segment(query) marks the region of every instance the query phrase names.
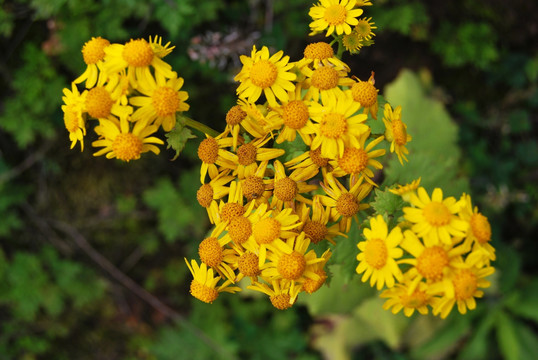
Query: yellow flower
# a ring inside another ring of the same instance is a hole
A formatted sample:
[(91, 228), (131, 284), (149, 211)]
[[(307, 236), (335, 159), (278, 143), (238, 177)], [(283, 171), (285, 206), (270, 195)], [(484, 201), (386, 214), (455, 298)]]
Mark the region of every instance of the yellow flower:
[(215, 221), (213, 214), (218, 212), (218, 205), (216, 201), (227, 195), (230, 191), (230, 187), (226, 185), (236, 177), (229, 175), (230, 171), (228, 168), (223, 171), (218, 173), (216, 177), (212, 178), (209, 183), (202, 184), (197, 191), (197, 201), (202, 207), (206, 208), (210, 222), (214, 225)]
[(199, 144), (197, 154), (202, 163), (200, 171), (200, 180), (202, 184), (205, 182), (205, 176), (209, 173), (211, 179), (218, 175), (219, 171), (217, 167), (229, 169), (235, 169), (237, 165), (237, 156), (224, 148), (232, 146), (233, 139), (226, 136), (228, 132), (224, 132), (214, 138), (206, 134), (206, 138)]
[(276, 160), (273, 163), (275, 170), (273, 196), (271, 203), (271, 208), (280, 210), (283, 206), (293, 208), (295, 208), (295, 201), (311, 204), (311, 201), (300, 194), (309, 193), (317, 189), (319, 187), (314, 184), (307, 184), (306, 181), (314, 177), (318, 172), (317, 167), (313, 166), (305, 169), (295, 170), (288, 176), (286, 176), (285, 168), (280, 161)]
[(371, 192), (372, 186), (367, 183), (362, 185), (362, 177), (348, 190), (337, 180), (334, 177), (332, 173), (327, 173), (325, 177), (325, 182), (319, 183), (327, 195), (314, 195), (320, 197), (321, 203), (325, 206), (331, 208), (331, 221), (339, 221), (339, 230), (345, 233), (349, 232), (351, 225), (352, 218), (356, 216), (359, 211), (368, 208), (370, 205), (359, 203)]
[(101, 37), (92, 37), (92, 39), (85, 43), (82, 49), (83, 59), (87, 66), (86, 70), (78, 78), (74, 80), (75, 85), (86, 80), (85, 84), (86, 88), (92, 88), (97, 82), (100, 67), (102, 68), (105, 53), (104, 49), (111, 44), (108, 40)]
[(269, 296), (271, 302), (274, 307), (280, 310), (284, 310), (290, 308), (296, 302), (298, 294), (301, 290), (301, 285), (294, 284), (290, 281), (283, 279), (278, 280), (273, 280), (270, 286), (264, 283), (256, 282), (252, 285), (247, 286), (248, 289), (264, 293)]
[(99, 125), (95, 129), (96, 133), (100, 135), (100, 139), (91, 143), (95, 147), (105, 147), (92, 155), (96, 156), (105, 155), (108, 159), (115, 158), (128, 162), (131, 160), (139, 159), (142, 153), (150, 151), (158, 155), (160, 150), (155, 144), (165, 144), (160, 138), (149, 136), (157, 131), (157, 126), (153, 125), (148, 126), (146, 122), (142, 121), (135, 122), (131, 131), (129, 122), (127, 118), (118, 119), (111, 117), (107, 119), (101, 119)]
[(185, 261), (193, 277), (190, 287), (190, 292), (192, 296), (206, 303), (212, 303), (218, 296), (220, 292), (227, 292), (234, 293), (241, 290), (239, 287), (231, 286), (232, 282), (227, 280), (219, 286), (216, 286), (221, 278), (221, 276), (214, 277), (213, 269), (207, 267), (207, 265), (203, 263), (199, 266), (195, 260), (191, 260), (190, 265), (185, 257)]
[(370, 229), (366, 228), (362, 231), (366, 240), (358, 243), (357, 246), (361, 252), (356, 256), (359, 263), (356, 269), (357, 274), (364, 273), (361, 279), (364, 283), (370, 278), (370, 286), (377, 285), (377, 290), (381, 290), (386, 285), (388, 289), (393, 287), (395, 283), (395, 277), (398, 281), (402, 280), (402, 274), (395, 259), (402, 257), (403, 253), (402, 249), (398, 247), (403, 238), (400, 227), (396, 227), (389, 232), (387, 225), (381, 215), (370, 219)]
[(306, 77), (303, 83), (303, 86), (308, 89), (304, 99), (311, 100), (318, 102), (321, 96), (321, 101), (325, 104), (329, 102), (328, 97), (338, 98), (339, 97), (345, 97), (341, 86), (350, 86), (354, 84), (354, 80), (348, 77), (348, 72), (344, 69), (338, 69), (331, 65), (326, 66), (321, 66), (313, 70), (307, 67), (303, 68), (301, 71)]
[(309, 13), (313, 20), (309, 25), (312, 31), (310, 35), (314, 35), (327, 29), (326, 36), (330, 35), (334, 32), (338, 35), (351, 33), (351, 26), (357, 25), (359, 16), (363, 13), (363, 9), (355, 9), (356, 0), (320, 0), (320, 3), (311, 7)]
[(329, 159), (321, 156), (321, 147), (316, 148), (318, 149), (306, 151), (302, 154), (290, 160), (283, 165), (292, 170), (297, 169), (304, 169), (314, 165), (319, 169), (321, 168), (324, 175), (325, 175), (329, 166)]
[(326, 264), (332, 255), (330, 249), (327, 249), (322, 255), (320, 259), (324, 259), (323, 260), (312, 264), (309, 270), (320, 277), (316, 280), (315, 278), (308, 278), (304, 279), (303, 284), (302, 282), (303, 290), (308, 293), (311, 294), (317, 291), (325, 282), (327, 278), (327, 274), (324, 268)]
[(362, 47), (364, 45), (363, 40), (355, 31), (353, 31), (349, 34), (347, 34), (342, 37), (342, 43), (344, 47), (349, 53), (354, 54), (358, 53)]
[(378, 185), (371, 179), (374, 177), (374, 173), (370, 167), (378, 170), (383, 168), (383, 165), (377, 160), (375, 158), (385, 155), (385, 149), (380, 149), (372, 150), (375, 146), (385, 139), (383, 136), (378, 137), (365, 145), (366, 140), (370, 137), (370, 131), (368, 128), (368, 131), (360, 135), (358, 139), (359, 147), (346, 147), (344, 150), (343, 155), (338, 158), (338, 166), (334, 171), (334, 176), (338, 177), (346, 175), (360, 175), (364, 177), (366, 181), (375, 186)]
[(256, 47), (254, 45), (250, 57), (243, 55), (240, 57), (243, 67), (239, 73), (233, 80), (241, 82), (237, 90), (239, 97), (248, 99), (249, 102), (253, 103), (257, 101), (263, 92), (270, 106), (274, 107), (278, 106), (276, 98), (283, 102), (288, 101), (288, 96), (287, 91), (293, 91), (295, 87), (292, 82), (296, 77), (295, 73), (288, 71), (295, 65), (289, 62), (289, 56), (283, 56), (283, 51), (280, 51), (270, 57), (268, 48), (264, 46), (260, 51), (256, 51)]
[(407, 134), (407, 125), (401, 121), (401, 106), (396, 107), (393, 111), (389, 103), (385, 104), (383, 121), (385, 125), (385, 136), (387, 141), (391, 143), (390, 147), (390, 151), (396, 153), (401, 164), (403, 165), (403, 160), (408, 161), (406, 156), (409, 152), (405, 145), (413, 138)]
[(412, 194), (416, 194), (416, 190), (420, 184), (421, 178), (419, 177), (420, 178), (414, 180), (409, 184), (403, 185), (398, 185), (398, 187), (393, 189), (389, 189), (390, 192), (397, 195), (400, 195), (404, 201), (409, 202)]
[(370, 113), (373, 118), (377, 120), (378, 103), (377, 98), (378, 92), (379, 90), (375, 88), (374, 72), (372, 71), (370, 78), (366, 81), (361, 81), (360, 79), (355, 83), (352, 86), (348, 93), (351, 93), (351, 97), (357, 102), (364, 108), (363, 113), (366, 114)]
[(388, 298), (383, 305), (384, 310), (391, 310), (394, 315), (403, 310), (405, 316), (409, 317), (417, 310), (420, 314), (425, 315), (429, 313), (428, 305), (431, 305), (434, 300), (433, 296), (427, 293), (428, 286), (423, 282), (419, 283), (419, 286), (409, 293), (408, 289), (410, 284), (409, 277), (407, 273), (403, 275), (403, 279), (392, 288), (384, 290), (380, 295), (381, 298)]
[[(335, 245), (334, 238), (338, 236), (348, 237), (347, 235), (341, 232), (338, 224), (328, 225), (330, 218), (331, 207), (323, 207), (319, 196), (315, 196), (312, 202), (312, 207), (302, 202), (297, 212), (300, 218), (302, 225), (298, 230), (303, 231), (313, 244), (318, 244), (324, 239)], [(312, 215), (310, 218), (310, 211), (312, 208)]]
[(234, 261), (235, 254), (234, 250), (223, 247), (229, 242), (229, 237), (220, 237), (226, 228), (226, 223), (219, 223), (212, 231), (209, 237), (200, 242), (198, 249), (198, 253), (201, 261), (218, 272), (221, 276), (226, 278), (233, 282), (235, 281), (235, 274), (231, 267), (226, 263)]
[(232, 106), (227, 113), (225, 118), (226, 122), (226, 127), (224, 131), (229, 131), (232, 135), (233, 141), (232, 148), (235, 152), (240, 138), (239, 134), (242, 128), (255, 137), (258, 138), (264, 137), (265, 133), (262, 126), (261, 126), (250, 116), (248, 116), (247, 112), (243, 108), (241, 104), (242, 100), (239, 100), (237, 105)]
[(125, 44), (112, 44), (105, 48), (105, 62), (103, 70), (108, 76), (119, 73), (127, 67), (127, 77), (132, 88), (137, 89), (139, 84), (147, 88), (151, 87), (147, 80), (153, 76), (150, 69), (150, 65), (155, 71), (156, 76), (160, 76), (171, 79), (174, 75), (171, 66), (161, 59), (162, 53), (162, 49), (156, 45), (159, 37), (155, 37), (152, 43), (142, 39), (131, 40)]
[(61, 108), (64, 114), (64, 124), (69, 133), (69, 137), (71, 141), (71, 149), (75, 147), (77, 141), (80, 142), (82, 152), (84, 147), (83, 138), (86, 134), (85, 119), (84, 112), (85, 114), (85, 106), (87, 91), (85, 91), (81, 94), (76, 86), (74, 82), (71, 85), (71, 90), (64, 88), (63, 91), (64, 96), (62, 98), (65, 105), (62, 105)]
[(258, 161), (266, 161), (274, 159), (284, 154), (286, 150), (273, 148), (272, 147), (268, 148), (262, 147), (271, 139), (268, 135), (264, 137), (255, 139), (238, 147), (236, 152), (237, 156), (237, 166), (234, 170), (233, 175), (237, 175), (238, 179), (243, 179), (254, 174), (254, 173), (258, 167)]
[(307, 66), (313, 69), (317, 69), (321, 66), (333, 66), (339, 70), (346, 70), (348, 73), (350, 70), (349, 66), (341, 60), (336, 57), (333, 49), (331, 45), (325, 42), (315, 42), (317, 43), (312, 43), (306, 46), (303, 54), (304, 58), (297, 62), (297, 67), (302, 70), (306, 66)]
[(371, 40), (373, 35), (374, 37), (375, 35), (372, 30), (377, 28), (372, 21), (372, 17), (368, 18), (365, 17), (358, 20), (358, 23), (355, 27), (353, 31), (358, 34), (361, 38), (367, 40)]
[(272, 194), (273, 183), (273, 179), (264, 179), (268, 164), (268, 161), (262, 161), (256, 168), (252, 174), (247, 176), (239, 181), (241, 188), (243, 194), (247, 202), (254, 201), (257, 206), (263, 203), (268, 204), (267, 198), (268, 200)]
[(360, 135), (368, 131), (369, 127), (362, 123), (367, 120), (367, 116), (362, 114), (355, 115), (360, 105), (351, 98), (343, 96), (343, 97), (334, 98), (328, 97), (327, 102), (322, 105), (318, 103), (312, 103), (310, 107), (310, 112), (312, 120), (316, 123), (316, 135), (311, 144), (311, 149), (314, 150), (321, 146), (321, 156), (330, 159), (336, 159), (343, 156), (345, 147), (354, 146), (359, 148), (359, 143), (358, 139)]
[(176, 123), (176, 113), (189, 110), (189, 105), (185, 102), (188, 98), (188, 93), (180, 90), (184, 82), (183, 78), (178, 78), (175, 72), (172, 77), (168, 80), (163, 77), (159, 76), (154, 79), (150, 76), (142, 85), (142, 82), (137, 90), (145, 96), (132, 96), (129, 101), (133, 106), (139, 107), (132, 116), (132, 120), (137, 121), (141, 119), (148, 119), (150, 123), (154, 122), (156, 126), (161, 126), (167, 132), (171, 131), (174, 127)]

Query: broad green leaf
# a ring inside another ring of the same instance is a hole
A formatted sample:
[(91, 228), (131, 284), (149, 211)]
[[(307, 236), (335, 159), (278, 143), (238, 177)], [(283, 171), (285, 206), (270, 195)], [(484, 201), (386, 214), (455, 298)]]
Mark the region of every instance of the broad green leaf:
[(518, 338), (518, 334), (516, 332), (516, 324), (509, 314), (503, 312), (499, 312), (496, 318), (497, 340), (500, 350), (506, 360), (520, 360), (520, 342)]
[(511, 312), (517, 315), (538, 323), (538, 279), (533, 279), (530, 284), (526, 284), (523, 288), (519, 289), (517, 293), (511, 293), (515, 295), (512, 301), (505, 302), (507, 306)]
[(383, 191), (379, 189), (375, 189), (375, 196), (374, 201), (370, 203), (373, 208), (377, 214), (383, 215), (388, 214), (392, 215), (396, 213), (396, 211), (400, 210), (404, 207), (404, 202), (401, 197), (392, 193), (386, 187)]
[(167, 139), (167, 149), (173, 149), (176, 153), (172, 160), (176, 160), (180, 155), (189, 139), (197, 138), (193, 133), (192, 133), (190, 129), (181, 125), (181, 117), (178, 117), (178, 125), (174, 129), (167, 133), (165, 135)]

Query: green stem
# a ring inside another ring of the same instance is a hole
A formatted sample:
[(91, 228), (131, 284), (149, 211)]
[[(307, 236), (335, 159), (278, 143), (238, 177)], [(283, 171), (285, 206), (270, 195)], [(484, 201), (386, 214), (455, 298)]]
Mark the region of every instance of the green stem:
[(337, 52), (336, 57), (341, 60), (342, 58), (343, 53), (345, 50), (344, 46), (343, 45), (342, 41), (338, 41), (338, 48)]
[(183, 117), (184, 121), (184, 125), (196, 130), (197, 130), (212, 137), (217, 137), (220, 133), (217, 131), (197, 121), (187, 117)]

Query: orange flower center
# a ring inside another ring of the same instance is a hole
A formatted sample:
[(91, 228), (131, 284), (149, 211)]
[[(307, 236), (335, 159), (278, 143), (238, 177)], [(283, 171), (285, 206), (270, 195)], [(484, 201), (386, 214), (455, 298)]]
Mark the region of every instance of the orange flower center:
[(260, 60), (253, 64), (250, 73), (250, 79), (253, 84), (263, 89), (270, 87), (274, 84), (278, 74), (278, 70), (275, 64), (268, 60)]
[(105, 55), (104, 49), (111, 44), (109, 41), (101, 37), (97, 37), (92, 39), (84, 44), (82, 51), (84, 61), (87, 65), (94, 64), (103, 59)]
[(377, 100), (377, 90), (372, 83), (365, 81), (360, 81), (352, 85), (351, 91), (353, 99), (358, 102), (364, 107), (369, 107), (375, 104)]
[(242, 216), (238, 216), (231, 219), (227, 229), (230, 236), (233, 241), (238, 244), (242, 244), (247, 241), (252, 233), (252, 225), (250, 221), (246, 217)]
[(192, 296), (202, 301), (207, 303), (211, 303), (216, 300), (219, 294), (217, 290), (209, 287), (198, 282), (192, 279), (190, 287), (190, 292)]
[(180, 104), (180, 99), (178, 93), (171, 88), (167, 87), (158, 87), (154, 92), (152, 96), (152, 103), (156, 113), (159, 117), (163, 117), (174, 114), (178, 111)]
[(471, 215), (470, 223), (473, 235), (474, 235), (479, 243), (483, 244), (491, 240), (491, 228), (488, 218), (479, 213)]
[(285, 177), (275, 182), (274, 189), (274, 194), (279, 200), (286, 201), (292, 201), (298, 193), (298, 187), (296, 182), (288, 177)]
[(124, 47), (122, 54), (123, 59), (127, 62), (129, 66), (138, 67), (142, 67), (149, 66), (153, 60), (154, 54), (150, 44), (146, 40), (142, 39), (136, 40), (130, 40)]
[(105, 118), (110, 115), (111, 110), (114, 102), (113, 101), (110, 94), (104, 87), (99, 86), (95, 87), (88, 91), (85, 102), (87, 111), (89, 115), (95, 118)]
[(339, 78), (338, 72), (332, 67), (326, 66), (325, 67), (321, 67), (317, 69), (313, 72), (311, 82), (313, 86), (321, 90), (329, 90), (337, 87)]
[(199, 249), (198, 249), (200, 260), (207, 265), (211, 267), (218, 267), (223, 259), (223, 248), (219, 243), (217, 238), (213, 237), (208, 237), (202, 241), (199, 245)]
[(328, 230), (325, 224), (315, 221), (307, 221), (303, 228), (303, 232), (305, 232), (306, 236), (310, 239), (312, 243), (316, 244), (323, 240), (328, 233)]
[(354, 148), (345, 148), (344, 152), (342, 157), (338, 159), (338, 163), (342, 170), (343, 170), (348, 174), (355, 174), (359, 173), (365, 169), (368, 164), (369, 157), (367, 153), (364, 149)]
[(308, 108), (303, 101), (297, 100), (291, 101), (282, 108), (282, 115), (284, 122), (284, 124), (292, 129), (296, 130), (300, 129), (305, 126), (309, 118)]
[(350, 217), (356, 214), (359, 210), (359, 205), (357, 200), (353, 194), (349, 193), (343, 193), (336, 202), (336, 209), (338, 213), (345, 217)]
[(313, 59), (311, 60), (317, 59), (321, 60), (330, 58), (334, 56), (334, 51), (331, 45), (325, 42), (318, 42), (307, 45), (304, 51), (304, 57), (307, 59)]
[(306, 278), (303, 284), (303, 290), (308, 293), (311, 294), (318, 290), (324, 283), (327, 278), (327, 274), (326, 273), (323, 269), (320, 269), (313, 272), (318, 275), (320, 277), (318, 280), (314, 280), (309, 278)]
[(365, 256), (365, 260), (368, 264), (370, 266), (378, 270), (384, 267), (387, 261), (388, 255), (388, 250), (385, 243), (382, 239), (375, 238), (367, 240), (366, 245), (364, 252)]
[(233, 203), (227, 203), (223, 206), (220, 214), (223, 220), (225, 221), (229, 221), (236, 217), (240, 217), (241, 216), (245, 213), (245, 209), (243, 205), (236, 203), (231, 202)]
[(310, 158), (314, 164), (318, 166), (319, 167), (326, 167), (328, 164), (329, 159), (321, 156), (321, 147), (319, 147), (314, 150), (310, 150), (309, 152)]
[(239, 105), (235, 105), (227, 112), (226, 117), (226, 123), (231, 126), (233, 126), (237, 125), (245, 118), (247, 114), (243, 111)]
[(404, 123), (399, 119), (396, 119), (392, 120), (392, 126), (393, 136), (394, 140), (397, 145), (402, 146), (406, 144), (407, 142), (407, 132)]
[(443, 275), (443, 270), (449, 263), (449, 258), (447, 252), (439, 246), (434, 246), (429, 248), (425, 248), (421, 255), (417, 259), (417, 263), (416, 267), (419, 273), (425, 278), (429, 280), (436, 281), (441, 279)]
[(112, 143), (112, 148), (113, 152), (118, 159), (128, 162), (131, 160), (139, 159), (142, 152), (143, 145), (142, 140), (135, 135), (131, 133), (119, 133), (116, 137)]
[(465, 300), (471, 298), (474, 294), (478, 287), (477, 276), (472, 271), (468, 269), (464, 269), (459, 272), (454, 278), (452, 282), (454, 286), (456, 300)]
[(346, 132), (347, 128), (347, 123), (346, 119), (343, 115), (335, 113), (324, 114), (320, 124), (320, 131), (322, 136), (335, 139), (339, 137)]
[(248, 252), (240, 256), (238, 263), (238, 268), (240, 272), (246, 276), (258, 276), (260, 273), (259, 264), (259, 260), (258, 256), (252, 253)]
[(249, 143), (247, 144), (242, 145), (237, 149), (238, 163), (241, 165), (246, 166), (255, 163), (256, 159), (257, 152), (257, 148), (253, 145)]
[(335, 4), (326, 8), (324, 15), (324, 18), (326, 22), (330, 25), (340, 25), (345, 23), (347, 14), (345, 7), (339, 4)]
[(403, 292), (400, 298), (402, 305), (407, 308), (412, 308), (417, 309), (423, 306), (427, 305), (430, 298), (424, 291), (416, 290), (410, 295), (408, 295), (407, 292)]
[(275, 295), (270, 297), (271, 302), (274, 307), (280, 310), (284, 310), (290, 308), (293, 304), (290, 303), (292, 297), (288, 294), (278, 294), (280, 295)]
[(437, 227), (443, 226), (449, 224), (451, 219), (451, 214), (447, 206), (440, 202), (433, 201), (427, 204), (426, 204), (423, 210), (423, 214), (427, 222), (431, 225)]
[(218, 157), (218, 153), (219, 147), (217, 140), (213, 138), (205, 138), (200, 144), (197, 152), (199, 159), (203, 162), (207, 164), (213, 164), (217, 161)]
[(207, 208), (211, 205), (211, 203), (213, 200), (214, 192), (212, 186), (208, 184), (204, 184), (198, 189), (197, 194), (197, 200), (202, 207)]
[(277, 265), (277, 269), (279, 273), (284, 279), (291, 280), (296, 280), (300, 278), (304, 272), (306, 268), (306, 260), (303, 255), (296, 251), (291, 252), (293, 253), (287, 254), (283, 254), (278, 261)]
[(253, 233), (254, 237), (258, 244), (268, 244), (279, 237), (280, 233), (281, 225), (279, 221), (273, 218), (263, 218), (253, 226)]
[(265, 190), (265, 186), (263, 182), (263, 179), (257, 176), (251, 175), (253, 176), (249, 176), (242, 181), (242, 186), (243, 194), (248, 201), (258, 198), (262, 196)]

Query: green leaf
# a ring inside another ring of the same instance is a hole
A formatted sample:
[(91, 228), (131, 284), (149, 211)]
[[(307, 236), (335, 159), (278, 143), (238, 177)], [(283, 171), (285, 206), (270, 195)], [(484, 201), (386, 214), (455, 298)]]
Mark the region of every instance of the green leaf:
[(167, 149), (171, 148), (176, 151), (176, 153), (172, 160), (176, 160), (180, 155), (189, 139), (197, 138), (196, 137), (189, 128), (180, 125), (180, 120), (178, 117), (178, 124), (174, 129), (167, 133), (165, 135), (167, 139)]
[(497, 338), (497, 342), (501, 351), (505, 359), (510, 360), (516, 360), (520, 359), (520, 344), (516, 332), (516, 328), (515, 324), (513, 320), (507, 313), (503, 312), (499, 312), (496, 318)]
[(377, 214), (383, 215), (388, 214), (392, 215), (403, 208), (404, 202), (401, 197), (397, 195), (390, 192), (388, 188), (385, 188), (385, 190), (375, 189), (375, 196), (374, 200), (370, 204), (374, 209)]
[(448, 317), (443, 324), (444, 326), (432, 335), (431, 339), (419, 347), (411, 350), (412, 357), (422, 359), (435, 358), (453, 348), (464, 335), (470, 331), (470, 318), (467, 316), (462, 316), (459, 314), (453, 314)]
[(535, 279), (531, 281), (531, 283), (526, 285), (520, 289), (519, 288), (515, 298), (511, 301), (505, 303), (509, 310), (513, 313), (517, 315), (538, 323), (538, 280)]
[(473, 332), (470, 339), (459, 354), (458, 358), (462, 360), (469, 359), (487, 359), (490, 354), (490, 333), (495, 325), (496, 312), (482, 312), (478, 315), (474, 316), (480, 318), (480, 323)]

